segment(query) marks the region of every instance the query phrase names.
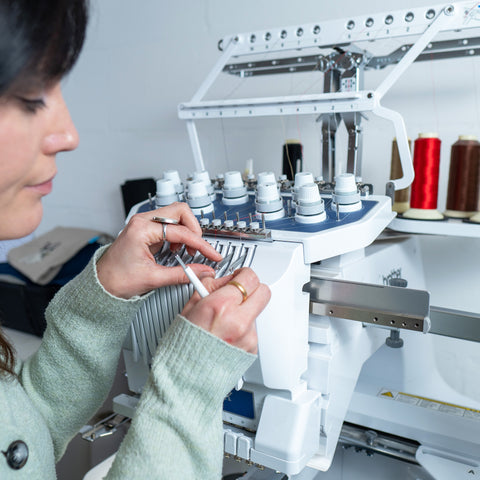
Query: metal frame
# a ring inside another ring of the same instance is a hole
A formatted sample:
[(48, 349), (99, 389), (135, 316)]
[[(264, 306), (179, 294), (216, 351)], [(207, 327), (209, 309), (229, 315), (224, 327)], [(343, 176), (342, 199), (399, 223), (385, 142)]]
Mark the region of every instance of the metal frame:
[[(260, 116), (360, 112), (371, 112), (392, 122), (395, 130), (404, 177), (390, 181), (396, 190), (408, 187), (413, 180), (414, 174), (404, 121), (400, 114), (381, 105), (381, 100), (398, 79), (429, 45), (438, 32), (456, 31), (479, 26), (479, 3), (462, 2), (451, 4), (418, 8), (323, 22), (240, 34), (226, 37), (219, 44), (225, 48), (222, 55), (190, 101), (179, 105), (178, 110), (179, 118), (186, 120), (196, 168), (201, 171), (205, 168), (195, 124), (196, 119), (249, 117)], [(407, 36), (421, 35), (375, 90), (350, 93), (345, 92), (309, 95), (233, 100), (203, 101), (204, 96), (232, 58), (268, 52), (285, 52), (313, 47), (329, 48), (365, 41)]]

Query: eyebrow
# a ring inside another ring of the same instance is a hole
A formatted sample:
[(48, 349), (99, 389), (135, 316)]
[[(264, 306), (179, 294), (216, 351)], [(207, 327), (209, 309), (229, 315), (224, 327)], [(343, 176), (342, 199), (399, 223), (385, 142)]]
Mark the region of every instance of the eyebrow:
[(38, 92), (46, 89), (50, 83), (54, 83), (53, 79), (47, 81), (39, 76), (41, 75), (26, 72), (24, 75), (21, 75), (19, 80), (15, 82), (7, 92), (4, 92), (8, 95), (17, 95), (34, 94)]

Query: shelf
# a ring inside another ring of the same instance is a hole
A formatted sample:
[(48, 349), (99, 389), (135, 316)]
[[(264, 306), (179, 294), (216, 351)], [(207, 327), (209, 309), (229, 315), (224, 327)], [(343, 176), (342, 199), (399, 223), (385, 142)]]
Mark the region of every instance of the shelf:
[(444, 235), (448, 236), (467, 237), (480, 238), (480, 224), (469, 223), (456, 219), (437, 220), (433, 221), (406, 219), (397, 216), (389, 225), (388, 228), (399, 232), (423, 234), (436, 235)]

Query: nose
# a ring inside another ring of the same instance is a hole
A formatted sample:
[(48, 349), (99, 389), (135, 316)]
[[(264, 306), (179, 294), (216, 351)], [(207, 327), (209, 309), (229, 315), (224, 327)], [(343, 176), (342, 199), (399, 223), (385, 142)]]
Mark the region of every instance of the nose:
[(56, 85), (48, 95), (47, 104), (51, 117), (51, 122), (43, 142), (43, 152), (47, 155), (52, 155), (64, 151), (70, 151), (76, 149), (79, 143), (79, 136), (75, 126), (71, 118), (69, 111), (62, 94), (60, 85)]

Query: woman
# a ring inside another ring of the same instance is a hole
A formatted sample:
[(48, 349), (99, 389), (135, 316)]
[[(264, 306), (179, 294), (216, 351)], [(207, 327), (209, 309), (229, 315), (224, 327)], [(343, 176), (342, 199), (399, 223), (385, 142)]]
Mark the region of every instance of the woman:
[[(0, 478), (55, 478), (54, 461), (61, 457), (68, 442), (99, 407), (109, 391), (123, 341), (132, 318), (149, 291), (160, 286), (188, 281), (180, 267), (166, 268), (156, 265), (153, 255), (168, 240), (174, 247), (184, 243), (191, 254), (197, 250), (216, 262), (222, 257), (201, 238), (201, 231), (195, 218), (186, 205), (176, 204), (157, 211), (134, 216), (111, 247), (99, 249), (86, 269), (56, 295), (46, 311), (47, 327), (40, 350), (25, 363), (15, 361), (13, 351), (4, 335), (0, 337)], [(195, 270), (212, 294), (202, 299), (195, 293), (181, 315), (176, 318), (160, 345), (134, 419), (107, 478), (111, 479), (130, 478), (207, 479), (220, 477), (222, 460), (221, 407), (223, 399), (255, 357), (257, 340), (254, 321), (269, 299), (269, 291), (249, 268), (240, 270), (234, 278), (249, 293), (245, 302), (241, 291), (226, 279), (214, 280), (210, 267), (194, 265)], [(63, 99), (59, 82), (75, 63), (84, 40), (88, 12), (86, 0), (0, 0), (0, 239), (20, 238), (34, 231), (42, 217), (41, 198), (50, 192), (56, 171), (55, 154), (76, 148), (79, 139)], [(150, 220), (154, 214), (180, 221), (166, 229)]]

